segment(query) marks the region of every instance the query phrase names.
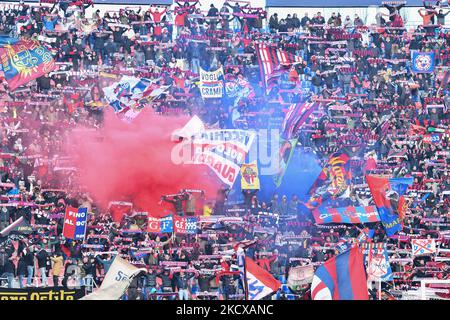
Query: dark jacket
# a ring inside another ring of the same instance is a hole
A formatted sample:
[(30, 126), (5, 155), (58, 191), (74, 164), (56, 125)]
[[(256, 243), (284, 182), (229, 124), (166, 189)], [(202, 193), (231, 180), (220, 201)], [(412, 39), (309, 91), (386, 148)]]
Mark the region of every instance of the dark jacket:
[(30, 252), (29, 252), (25, 255), (24, 259), (27, 266), (34, 266), (34, 253)]
[(38, 268), (45, 268), (47, 267), (48, 255), (47, 251), (43, 249), (37, 254), (38, 266)]
[(18, 263), (17, 270), (17, 275), (27, 276), (27, 263), (25, 259), (25, 257), (21, 257)]

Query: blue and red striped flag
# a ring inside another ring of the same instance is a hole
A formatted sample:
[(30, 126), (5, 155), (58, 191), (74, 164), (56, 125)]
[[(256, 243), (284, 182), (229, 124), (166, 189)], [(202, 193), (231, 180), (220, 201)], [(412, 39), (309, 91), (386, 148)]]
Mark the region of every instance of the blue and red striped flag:
[(293, 64), (302, 62), (302, 58), (278, 48), (269, 46), (262, 44), (256, 46), (256, 51), (259, 65), (261, 72), (261, 77), (263, 84), (266, 88), (266, 92), (270, 92), (270, 90), (273, 86), (273, 81), (280, 77), (283, 72), (287, 72), (290, 70), (286, 68)]
[(403, 213), (403, 209), (404, 195), (407, 189), (413, 182), (413, 178), (395, 178), (381, 177), (370, 175), (366, 176), (366, 180), (372, 195), (373, 199), (378, 210), (379, 216), (388, 236), (392, 236), (402, 229), (399, 213)]
[(313, 300), (368, 300), (367, 278), (364, 266), (364, 262), (363, 255), (358, 247), (354, 246), (353, 248), (330, 259), (322, 265), (318, 267), (314, 276), (311, 288), (311, 295)]
[(336, 223), (351, 224), (369, 223), (374, 222), (380, 221), (377, 210), (375, 206), (347, 206), (349, 207), (333, 208), (321, 208), (313, 210), (313, 214), (316, 224)]

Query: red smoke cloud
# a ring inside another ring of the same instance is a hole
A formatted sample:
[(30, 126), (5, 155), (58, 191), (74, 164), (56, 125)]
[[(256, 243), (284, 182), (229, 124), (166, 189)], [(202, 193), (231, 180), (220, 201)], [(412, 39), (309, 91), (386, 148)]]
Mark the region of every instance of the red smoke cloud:
[(74, 159), (80, 174), (79, 183), (87, 188), (91, 195), (104, 209), (110, 201), (128, 201), (133, 202), (135, 208), (142, 211), (148, 211), (151, 216), (160, 217), (168, 214), (163, 212), (164, 207), (158, 203), (161, 195), (178, 193), (182, 189), (199, 189), (204, 190), (208, 198), (214, 197), (216, 191), (220, 185), (219, 179), (211, 175), (210, 169), (204, 165), (176, 165), (171, 160), (171, 152), (176, 143), (170, 140), (173, 130), (183, 127), (188, 121), (189, 117), (169, 117), (157, 115), (149, 110), (145, 110), (131, 123), (126, 123), (118, 118), (114, 113), (109, 111), (105, 113), (104, 125), (99, 131), (75, 130), (68, 142), (68, 152)]

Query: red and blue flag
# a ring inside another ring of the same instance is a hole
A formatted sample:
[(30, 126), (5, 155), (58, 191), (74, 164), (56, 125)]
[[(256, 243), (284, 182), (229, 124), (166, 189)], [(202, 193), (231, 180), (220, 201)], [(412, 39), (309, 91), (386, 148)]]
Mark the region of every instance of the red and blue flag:
[(380, 221), (377, 210), (375, 206), (347, 206), (349, 207), (333, 208), (320, 208), (313, 210), (313, 214), (316, 224), (336, 223), (353, 224), (368, 223)]
[(327, 261), (316, 270), (311, 287), (311, 295), (313, 300), (368, 300), (367, 278), (364, 266), (364, 262), (363, 255), (358, 247), (354, 246), (353, 248), (332, 258)]
[(19, 39), (0, 37), (0, 53), (1, 69), (8, 84), (10, 90), (14, 90), (20, 86), (25, 84), (54, 70), (56, 66), (52, 55), (48, 49), (35, 40), (29, 39)]
[(277, 280), (265, 269), (260, 266), (254, 261), (250, 258), (246, 256), (244, 250), (240, 247), (237, 251), (237, 255), (238, 265), (240, 273), (242, 280), (245, 285), (245, 290), (248, 300), (259, 300), (279, 290), (282, 284)]
[(404, 199), (403, 195), (405, 194), (407, 189), (413, 182), (413, 178), (392, 178), (367, 175), (366, 179), (382, 223), (388, 236), (392, 236), (396, 233), (402, 230), (401, 217), (399, 214), (403, 214), (403, 207)]
[(66, 238), (75, 240), (84, 239), (86, 231), (87, 212), (87, 208), (79, 208), (67, 207), (65, 214), (63, 230), (63, 236)]

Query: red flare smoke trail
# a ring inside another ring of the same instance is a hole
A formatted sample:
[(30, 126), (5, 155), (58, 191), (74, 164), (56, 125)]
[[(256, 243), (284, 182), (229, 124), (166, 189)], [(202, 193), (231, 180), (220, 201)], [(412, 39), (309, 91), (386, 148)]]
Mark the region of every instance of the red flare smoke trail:
[(145, 110), (131, 123), (126, 123), (119, 119), (114, 113), (109, 111), (105, 113), (104, 126), (98, 131), (76, 130), (68, 140), (67, 151), (74, 159), (80, 174), (79, 183), (86, 188), (101, 207), (105, 208), (109, 201), (129, 201), (142, 211), (148, 211), (153, 217), (161, 217), (168, 214), (163, 212), (164, 207), (158, 203), (161, 195), (178, 193), (182, 189), (199, 189), (204, 190), (207, 198), (212, 198), (220, 185), (219, 180), (211, 174), (210, 169), (204, 165), (176, 165), (171, 160), (171, 151), (176, 143), (170, 140), (173, 130), (183, 127), (188, 121), (189, 117), (170, 117), (157, 115), (149, 110)]

